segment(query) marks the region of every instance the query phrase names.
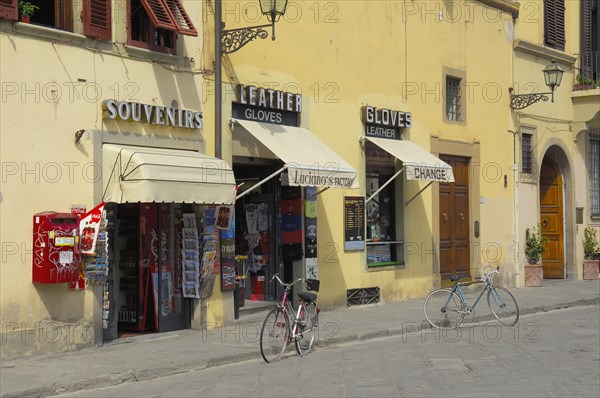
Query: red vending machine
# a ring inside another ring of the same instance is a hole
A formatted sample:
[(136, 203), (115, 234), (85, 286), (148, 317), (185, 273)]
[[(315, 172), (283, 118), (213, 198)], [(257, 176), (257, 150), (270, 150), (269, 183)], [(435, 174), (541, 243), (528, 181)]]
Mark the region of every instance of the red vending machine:
[(49, 212), (34, 214), (33, 225), (33, 268), (32, 279), (33, 283), (47, 284), (71, 282), (75, 282), (79, 279), (80, 265), (79, 220), (77, 216), (70, 213)]

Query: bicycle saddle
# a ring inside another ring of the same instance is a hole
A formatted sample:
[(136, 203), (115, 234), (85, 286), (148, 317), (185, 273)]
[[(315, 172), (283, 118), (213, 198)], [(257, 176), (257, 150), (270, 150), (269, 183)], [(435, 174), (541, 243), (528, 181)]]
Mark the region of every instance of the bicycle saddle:
[(313, 293), (307, 292), (300, 292), (299, 294), (298, 292), (298, 297), (309, 303), (314, 301), (317, 299), (317, 295)]

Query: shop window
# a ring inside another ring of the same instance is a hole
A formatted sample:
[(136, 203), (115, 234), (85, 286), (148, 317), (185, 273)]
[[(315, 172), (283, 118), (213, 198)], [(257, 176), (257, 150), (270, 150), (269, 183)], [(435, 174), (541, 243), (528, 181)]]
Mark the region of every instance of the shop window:
[(30, 18), (30, 22), (36, 24), (43, 25), (71, 32), (73, 32), (73, 0), (29, 0), (29, 2), (38, 7), (35, 12)]
[(373, 144), (366, 142), (366, 199), (373, 197), (366, 205), (367, 211), (367, 264), (368, 268), (403, 264), (403, 243), (399, 238), (399, 232), (402, 218), (398, 213), (402, 208), (401, 184), (397, 178), (390, 181), (391, 177), (395, 174), (395, 159), (386, 152), (376, 148)]
[(591, 130), (588, 132), (589, 136), (589, 156), (588, 165), (590, 190), (590, 205), (592, 217), (600, 217), (600, 130)]
[(128, 31), (128, 44), (155, 51), (165, 52), (171, 54), (175, 54), (177, 34), (197, 36), (198, 34), (191, 20), (179, 0), (167, 0), (163, 1), (153, 0), (130, 0), (128, 3), (128, 14), (129, 18)]
[(522, 168), (521, 172), (524, 173), (529, 174), (533, 173), (533, 166), (532, 145), (532, 141), (533, 135), (531, 134), (523, 133), (521, 137), (522, 161)]
[(565, 0), (544, 0), (544, 40), (546, 45), (559, 50), (564, 51), (565, 47)]

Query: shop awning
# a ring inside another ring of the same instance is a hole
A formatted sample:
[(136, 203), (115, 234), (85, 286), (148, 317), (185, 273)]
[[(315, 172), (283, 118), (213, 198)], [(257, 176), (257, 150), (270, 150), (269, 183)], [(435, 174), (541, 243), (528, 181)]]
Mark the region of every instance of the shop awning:
[(166, 202), (216, 204), (235, 204), (235, 181), (232, 169), (225, 161), (193, 151), (183, 150), (103, 144), (103, 171), (104, 201), (116, 203), (135, 202)]
[(357, 171), (348, 163), (307, 129), (303, 128), (251, 121), (234, 119), (232, 120), (253, 136), (284, 162), (285, 166), (280, 172), (287, 169), (289, 186), (314, 186), (332, 188), (358, 188), (356, 177)]
[(363, 137), (367, 140), (376, 145), (401, 161), (402, 161), (406, 175), (407, 180), (415, 180), (437, 182), (454, 182), (452, 167), (413, 142), (401, 140), (396, 140), (371, 137)]

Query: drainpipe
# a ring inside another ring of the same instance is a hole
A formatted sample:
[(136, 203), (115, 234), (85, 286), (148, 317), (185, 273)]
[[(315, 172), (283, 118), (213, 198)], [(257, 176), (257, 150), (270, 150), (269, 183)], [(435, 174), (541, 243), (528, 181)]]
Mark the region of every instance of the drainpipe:
[(521, 287), (520, 276), (520, 269), (519, 254), (520, 250), (519, 239), (519, 199), (519, 194), (518, 190), (519, 186), (519, 163), (517, 160), (517, 132), (510, 130), (506, 130), (513, 135), (513, 177), (514, 181), (513, 186), (514, 191), (513, 210), (513, 247), (515, 251), (514, 256), (515, 288)]
[(221, 61), (222, 57), (221, 40), (222, 33), (221, 6), (222, 5), (221, 0), (215, 0), (215, 8), (214, 12), (215, 26), (215, 88), (215, 157), (220, 159), (222, 156), (222, 125), (221, 121), (222, 117), (222, 95), (221, 72), (222, 65)]

